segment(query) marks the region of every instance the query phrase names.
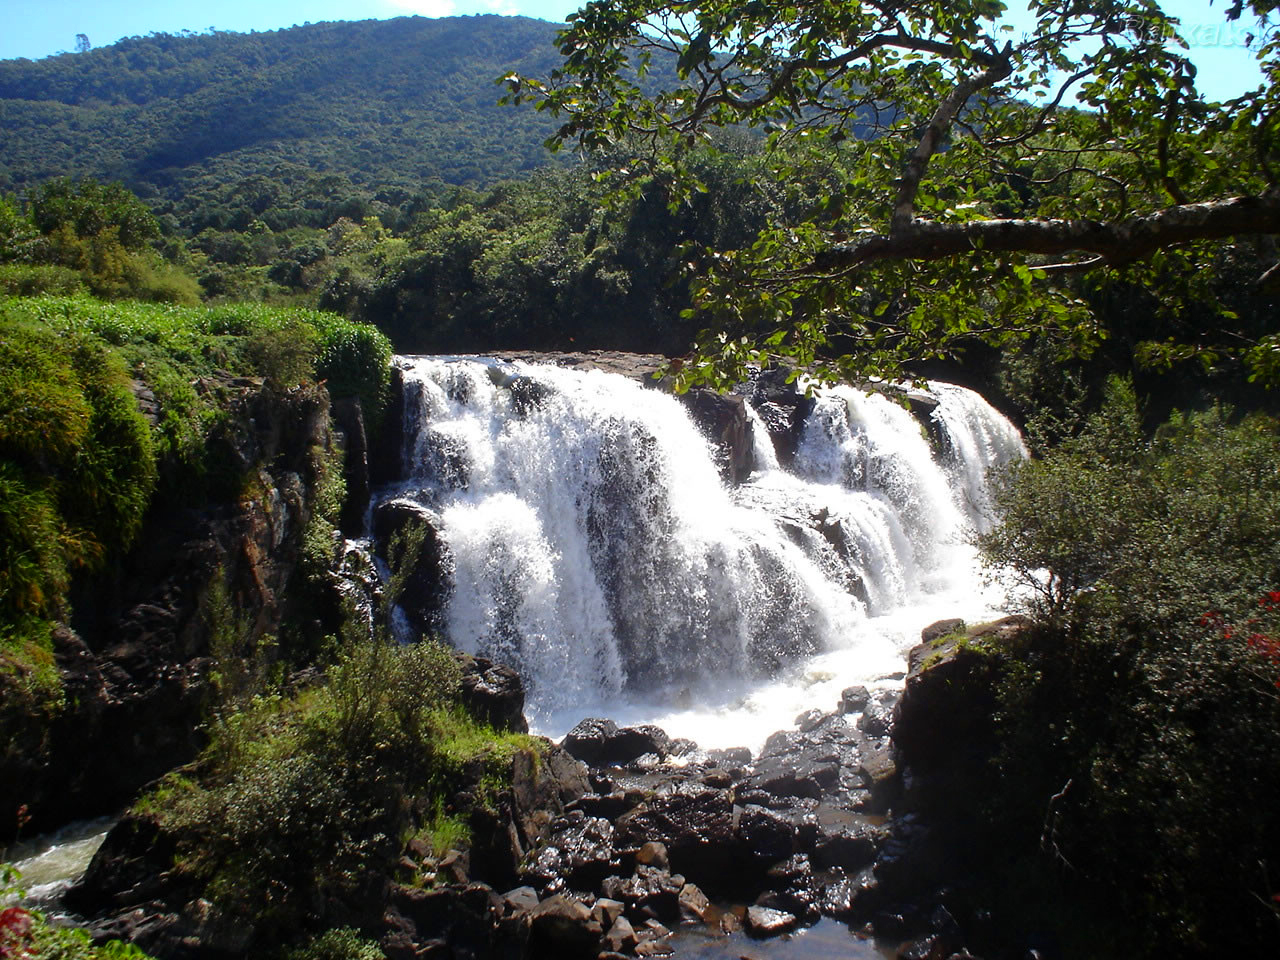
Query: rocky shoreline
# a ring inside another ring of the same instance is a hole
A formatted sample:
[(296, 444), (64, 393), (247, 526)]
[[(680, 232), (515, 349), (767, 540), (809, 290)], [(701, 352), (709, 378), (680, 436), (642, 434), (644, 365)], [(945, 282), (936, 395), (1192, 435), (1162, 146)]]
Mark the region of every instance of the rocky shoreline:
[[(864, 687), (847, 688), (839, 704), (798, 716), (796, 728), (773, 734), (757, 757), (745, 749), (704, 751), (653, 726), (617, 727), (610, 719), (586, 718), (557, 745), (547, 742), (540, 756), (516, 755), (510, 788), (491, 806), (471, 803), (467, 783), (459, 784), (452, 806), (470, 811), (471, 845), (439, 856), (420, 840), (410, 840), (372, 909), (350, 920), (392, 960), (432, 957), (576, 957), (663, 956), (675, 953), (673, 930), (700, 923), (708, 934), (769, 938), (828, 917), (847, 924), (853, 934), (895, 946), (899, 958), (971, 958), (990, 919), (956, 895), (938, 833), (927, 815), (930, 785), (977, 732), (972, 723), (940, 724), (947, 714), (964, 715), (955, 693), (981, 672), (980, 641), (1027, 628), (1019, 617), (974, 629), (950, 620), (928, 627), (912, 654), (904, 690), (872, 696)], [(124, 938), (163, 958), (234, 958), (246, 955), (245, 933), (194, 890), (175, 880), (173, 842), (151, 817), (134, 814), (115, 827), (66, 903), (84, 916), (95, 939)], [(472, 707), (508, 727), (522, 724), (523, 691), (512, 670), (481, 660), (470, 663), (467, 686)]]

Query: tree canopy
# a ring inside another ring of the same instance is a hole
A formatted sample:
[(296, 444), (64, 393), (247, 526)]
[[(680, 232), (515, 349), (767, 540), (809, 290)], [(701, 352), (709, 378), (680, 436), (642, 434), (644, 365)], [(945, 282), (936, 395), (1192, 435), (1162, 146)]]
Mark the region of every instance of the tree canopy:
[[(915, 361), (944, 355), (977, 338), (996, 345), (1049, 329), (1087, 343), (1101, 334), (1086, 303), (1090, 287), (1119, 283), (1146, 285), (1172, 310), (1205, 293), (1228, 239), (1261, 238), (1246, 250), (1264, 287), (1276, 277), (1273, 235), (1279, 231), (1280, 42), (1273, 27), (1274, 0), (1237, 1), (1217, 15), (1237, 23), (1267, 82), (1224, 103), (1203, 96), (1178, 23), (1153, 0), (1032, 0), (1035, 27), (1022, 37), (997, 21), (1006, 6), (997, 0), (766, 3), (759, 0), (594, 0), (573, 16), (558, 40), (564, 64), (544, 80), (513, 74), (505, 78), (513, 100), (533, 102), (563, 119), (551, 143), (625, 156), (612, 175), (623, 188), (665, 191), (675, 205), (703, 188), (685, 163), (712, 128), (741, 124), (767, 131), (779, 180), (821, 180), (826, 186), (800, 223), (771, 223), (749, 247), (687, 252), (696, 308), (709, 327), (685, 373), (695, 380), (725, 381), (741, 375), (746, 364), (788, 358), (836, 375), (898, 372)], [(1196, 337), (1152, 340), (1147, 353), (1159, 359), (1233, 360), (1251, 377), (1275, 377), (1280, 336), (1214, 329)], [(677, 81), (655, 82), (648, 69), (675, 58)]]

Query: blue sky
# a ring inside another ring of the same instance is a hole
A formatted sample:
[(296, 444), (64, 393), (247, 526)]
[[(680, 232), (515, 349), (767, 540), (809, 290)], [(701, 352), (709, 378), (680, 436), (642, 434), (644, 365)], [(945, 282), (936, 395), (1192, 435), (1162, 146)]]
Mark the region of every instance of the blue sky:
[[(517, 14), (558, 22), (580, 5), (574, 0), (362, 0), (226, 0), (200, 5), (170, 0), (9, 0), (5, 27), (0, 32), (0, 59), (23, 57), (35, 59), (74, 49), (76, 34), (84, 33), (94, 46), (107, 45), (123, 37), (159, 32), (204, 31), (210, 27), (233, 31), (272, 30), (310, 22), (338, 20), (379, 19), (415, 14), (432, 17), (478, 13)], [(1228, 26), (1222, 13), (1228, 0), (1166, 0), (1163, 7), (1183, 20), (1183, 32), (1191, 44), (1191, 53), (1199, 68), (1199, 87), (1211, 96), (1225, 98), (1256, 85), (1261, 79), (1251, 54), (1242, 45), (1243, 30)]]

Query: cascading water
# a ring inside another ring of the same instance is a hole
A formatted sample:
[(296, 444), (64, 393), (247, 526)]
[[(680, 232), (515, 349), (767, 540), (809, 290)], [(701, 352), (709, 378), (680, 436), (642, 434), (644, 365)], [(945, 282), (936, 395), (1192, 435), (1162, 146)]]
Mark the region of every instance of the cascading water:
[(987, 469), (1022, 454), (1017, 432), (974, 393), (945, 383), (934, 387), (929, 431), (895, 400), (849, 388), (821, 391), (804, 422), (789, 469), (781, 468), (762, 422), (750, 411), (756, 442), (755, 470), (746, 482), (730, 488), (721, 481), (710, 445), (679, 400), (619, 375), (466, 359), (400, 358), (405, 383), (407, 484), (395, 492), (435, 510), (453, 581), (442, 623), (452, 644), (516, 665), (528, 684), (528, 714), (535, 729), (556, 736), (586, 715), (606, 714), (621, 722), (654, 721), (705, 746), (744, 744), (753, 747), (808, 706), (834, 704), (840, 687), (900, 670), (900, 652), (928, 619), (944, 615), (977, 616), (975, 563), (964, 539), (983, 522), (983, 477)]

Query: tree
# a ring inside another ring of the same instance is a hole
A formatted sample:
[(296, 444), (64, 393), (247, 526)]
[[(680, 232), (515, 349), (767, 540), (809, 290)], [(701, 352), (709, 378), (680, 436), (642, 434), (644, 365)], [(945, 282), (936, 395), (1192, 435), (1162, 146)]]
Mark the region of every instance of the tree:
[[(1228, 102), (1212, 102), (1200, 93), (1178, 24), (1152, 0), (1032, 0), (1035, 29), (1021, 39), (995, 22), (1006, 7), (998, 0), (768, 3), (763, 0), (592, 0), (558, 37), (564, 64), (545, 81), (513, 74), (504, 78), (514, 101), (528, 100), (564, 119), (550, 144), (630, 152), (615, 179), (633, 191), (663, 190), (676, 205), (701, 188), (687, 162), (710, 128), (744, 124), (766, 130), (777, 178), (827, 180), (818, 202), (798, 221), (773, 223), (745, 250), (712, 249), (687, 259), (697, 307), (712, 325), (684, 370), (689, 379), (722, 382), (742, 375), (745, 365), (786, 357), (835, 376), (898, 372), (913, 361), (947, 354), (975, 337), (998, 345), (1054, 326), (1087, 341), (1099, 332), (1080, 295), (1082, 284), (1179, 278), (1190, 293), (1202, 293), (1221, 240), (1280, 233), (1280, 43), (1271, 20), (1276, 0), (1236, 0), (1224, 13), (1229, 22), (1258, 21), (1247, 39), (1269, 82)], [(1275, 377), (1280, 337), (1266, 334), (1233, 349), (1254, 375)], [(1165, 347), (1168, 353), (1206, 351), (1199, 342)], [(1280, 278), (1274, 265), (1258, 281), (1265, 286)]]

